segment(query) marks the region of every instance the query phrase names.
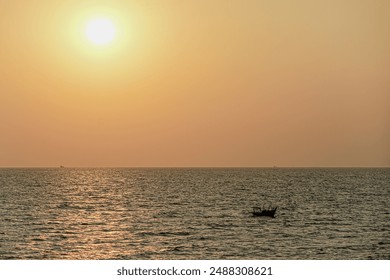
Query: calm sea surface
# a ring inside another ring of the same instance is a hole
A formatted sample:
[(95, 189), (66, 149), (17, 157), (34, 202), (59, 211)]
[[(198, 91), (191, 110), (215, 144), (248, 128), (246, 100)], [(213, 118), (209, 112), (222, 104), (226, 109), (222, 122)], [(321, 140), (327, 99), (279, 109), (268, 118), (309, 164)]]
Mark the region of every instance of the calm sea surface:
[[(58, 168), (54, 169), (0, 169), (0, 259), (390, 259), (390, 169), (289, 169), (285, 168), (255, 169), (85, 169)], [(254, 206), (267, 206), (271, 204), (278, 206), (276, 218), (253, 217), (250, 209)]]

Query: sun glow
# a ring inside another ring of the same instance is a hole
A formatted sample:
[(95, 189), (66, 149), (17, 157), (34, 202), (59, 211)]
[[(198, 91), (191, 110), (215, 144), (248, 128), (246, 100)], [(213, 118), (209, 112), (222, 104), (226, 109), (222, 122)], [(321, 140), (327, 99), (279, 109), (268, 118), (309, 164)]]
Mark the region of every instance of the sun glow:
[(93, 44), (100, 45), (105, 45), (113, 41), (115, 37), (116, 33), (116, 29), (114, 24), (113, 23), (113, 22), (108, 19), (104, 18), (98, 18), (89, 21), (86, 26), (85, 32), (87, 37)]

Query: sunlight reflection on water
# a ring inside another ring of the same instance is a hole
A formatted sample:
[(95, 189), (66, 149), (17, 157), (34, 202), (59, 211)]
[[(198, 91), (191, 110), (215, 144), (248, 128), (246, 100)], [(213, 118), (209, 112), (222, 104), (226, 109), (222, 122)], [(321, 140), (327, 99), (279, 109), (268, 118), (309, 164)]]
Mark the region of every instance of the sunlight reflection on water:
[[(389, 218), (390, 169), (66, 169), (60, 169), (0, 169), (0, 259), (390, 259)], [(251, 206), (261, 206), (275, 203), (278, 207), (277, 218), (251, 217)]]

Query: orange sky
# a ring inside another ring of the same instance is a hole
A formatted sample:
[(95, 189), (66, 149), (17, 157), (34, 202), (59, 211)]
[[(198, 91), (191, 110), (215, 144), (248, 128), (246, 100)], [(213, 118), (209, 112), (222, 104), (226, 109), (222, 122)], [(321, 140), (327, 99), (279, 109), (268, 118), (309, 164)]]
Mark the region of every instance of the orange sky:
[[(89, 166), (162, 167), (221, 166), (390, 166), (390, 0), (337, 0), (318, 1), (304, 0), (292, 1), (240, 0), (92, 1), (13, 0), (0, 2), (0, 167), (17, 166)], [(83, 32), (86, 21), (97, 15), (103, 15), (111, 19), (117, 27), (117, 37), (109, 46), (97, 47), (88, 42)]]

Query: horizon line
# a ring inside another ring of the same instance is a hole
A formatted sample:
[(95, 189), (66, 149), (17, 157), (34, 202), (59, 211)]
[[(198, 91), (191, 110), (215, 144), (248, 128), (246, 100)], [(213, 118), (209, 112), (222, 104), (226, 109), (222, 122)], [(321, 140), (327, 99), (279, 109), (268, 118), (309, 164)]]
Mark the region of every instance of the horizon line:
[(59, 165), (57, 166), (0, 166), (0, 169), (58, 169), (65, 168), (63, 169), (89, 168), (107, 168), (130, 169), (241, 169), (262, 169), (260, 168), (269, 169), (288, 169), (315, 168), (321, 169), (330, 168), (328, 169), (335, 168), (390, 168), (390, 166), (276, 166), (278, 165), (270, 166), (67, 166)]

